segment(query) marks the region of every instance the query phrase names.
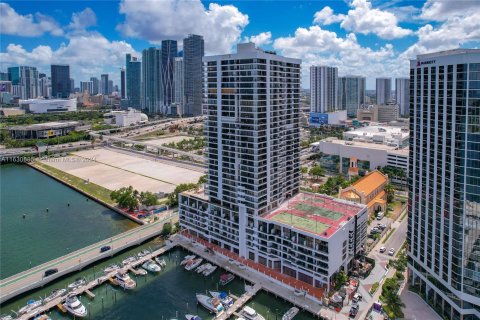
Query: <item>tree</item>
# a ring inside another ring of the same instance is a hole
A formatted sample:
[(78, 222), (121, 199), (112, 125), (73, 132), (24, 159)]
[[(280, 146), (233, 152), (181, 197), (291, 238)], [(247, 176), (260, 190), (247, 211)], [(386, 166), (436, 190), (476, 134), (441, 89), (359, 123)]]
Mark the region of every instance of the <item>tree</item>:
[(189, 184), (179, 184), (174, 190), (168, 197), (168, 203), (170, 206), (174, 206), (178, 205), (178, 194), (185, 191), (190, 190), (197, 188), (197, 184), (191, 183), (187, 183)]
[(316, 165), (309, 170), (309, 174), (312, 176), (317, 178), (321, 176), (324, 176), (324, 172), (323, 168), (322, 168), (318, 165)]
[(137, 197), (138, 195), (138, 191), (134, 190), (132, 186), (128, 186), (130, 187), (124, 187), (120, 189), (111, 192), (110, 197), (113, 200), (121, 207), (123, 208), (127, 208), (131, 211), (132, 211), (137, 208), (138, 208), (138, 201)]
[(387, 198), (387, 203), (390, 203), (394, 201), (394, 194), (395, 190), (392, 184), (389, 183), (385, 185), (384, 190), (386, 192)]
[(157, 197), (154, 193), (150, 192), (146, 191), (148, 192), (141, 192), (139, 197), (140, 199), (140, 203), (148, 207), (148, 206), (152, 206), (157, 204)]
[(403, 318), (403, 313), (401, 309), (403, 307), (405, 307), (405, 305), (401, 300), (401, 299), (397, 293), (398, 289), (394, 291), (383, 291), (383, 287), (382, 289), (382, 295), (381, 299), (388, 307), (393, 314), (392, 314), (388, 316), (392, 316), (395, 318)]
[(303, 179), (304, 175), (308, 173), (308, 167), (301, 167), (300, 169), (302, 176)]
[(207, 183), (207, 175), (204, 175), (200, 177), (198, 181), (198, 185), (201, 185)]
[(172, 224), (168, 222), (164, 223), (164, 224), (162, 228), (161, 235), (163, 236), (167, 236), (171, 234), (172, 232)]

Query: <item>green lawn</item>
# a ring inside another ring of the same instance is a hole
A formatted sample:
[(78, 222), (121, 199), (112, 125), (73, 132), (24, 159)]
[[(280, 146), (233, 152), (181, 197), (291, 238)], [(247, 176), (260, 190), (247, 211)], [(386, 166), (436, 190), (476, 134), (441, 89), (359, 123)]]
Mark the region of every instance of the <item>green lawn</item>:
[(86, 184), (85, 180), (72, 175), (60, 170), (39, 162), (35, 162), (33, 165), (43, 170), (53, 176), (67, 183), (72, 185), (95, 198), (96, 198), (106, 203), (111, 205), (115, 205), (114, 201), (110, 199), (111, 190), (105, 188), (96, 184), (90, 182)]
[(300, 203), (296, 205), (295, 204), (295, 209), (307, 213), (321, 216), (327, 218), (331, 220), (336, 220), (340, 219), (343, 215), (343, 214), (329, 210), (319, 207), (306, 203)]
[(329, 228), (329, 226), (320, 222), (310, 219), (301, 217), (291, 214), (287, 212), (282, 212), (277, 214), (270, 219), (299, 228), (315, 233), (320, 234)]

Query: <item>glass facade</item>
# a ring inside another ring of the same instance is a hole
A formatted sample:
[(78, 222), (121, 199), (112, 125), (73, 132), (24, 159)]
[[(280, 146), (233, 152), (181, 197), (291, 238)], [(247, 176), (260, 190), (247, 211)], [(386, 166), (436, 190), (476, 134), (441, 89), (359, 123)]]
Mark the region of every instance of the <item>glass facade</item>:
[(71, 90), (70, 71), (69, 65), (51, 65), (51, 76), (52, 98), (69, 98)]
[(202, 60), (204, 55), (204, 40), (202, 36), (192, 34), (183, 40), (183, 45), (184, 55), (183, 59), (184, 75), (184, 114), (196, 116), (202, 114), (202, 101), (203, 97), (202, 92), (203, 66)]

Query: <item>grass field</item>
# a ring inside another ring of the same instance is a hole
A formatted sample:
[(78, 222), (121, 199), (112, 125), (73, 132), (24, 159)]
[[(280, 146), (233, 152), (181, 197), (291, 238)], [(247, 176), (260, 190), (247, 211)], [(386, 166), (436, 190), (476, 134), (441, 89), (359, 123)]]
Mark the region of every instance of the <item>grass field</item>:
[(277, 221), (283, 223), (315, 233), (319, 234), (322, 233), (329, 228), (329, 226), (320, 222), (310, 219), (301, 217), (291, 214), (287, 212), (281, 212), (272, 217), (271, 220)]
[(300, 203), (295, 205), (295, 209), (307, 213), (321, 216), (327, 218), (331, 220), (336, 220), (340, 219), (343, 215), (343, 214), (329, 210), (319, 207), (306, 203)]

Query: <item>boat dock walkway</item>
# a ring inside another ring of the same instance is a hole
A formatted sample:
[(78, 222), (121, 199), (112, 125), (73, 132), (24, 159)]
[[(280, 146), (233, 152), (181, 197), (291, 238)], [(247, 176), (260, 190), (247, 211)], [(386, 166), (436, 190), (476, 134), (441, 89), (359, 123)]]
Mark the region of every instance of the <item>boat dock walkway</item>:
[[(331, 311), (327, 308), (323, 307), (320, 303), (307, 295), (299, 296), (294, 295), (294, 290), (281, 282), (270, 277), (262, 273), (255, 269), (236, 263), (229, 262), (229, 258), (212, 250), (206, 250), (205, 246), (182, 235), (178, 234), (170, 238), (173, 243), (180, 246), (226, 270), (231, 273), (236, 275), (252, 283), (256, 293), (261, 289), (266, 291), (280, 298), (293, 304), (302, 310), (305, 310), (316, 316), (320, 316), (331, 319)], [(241, 303), (240, 299), (235, 302)]]
[[(142, 264), (147, 260), (151, 259), (155, 257), (163, 254), (176, 246), (176, 245), (170, 242), (158, 250), (157, 250), (138, 259), (130, 264), (123, 266), (121, 269), (113, 271), (98, 278), (91, 281), (85, 285), (71, 291), (69, 294), (77, 295), (81, 295), (85, 293), (92, 299), (96, 296), (90, 291), (94, 288), (108, 281), (112, 281), (116, 273), (120, 271), (128, 272), (130, 270)], [(19, 320), (27, 320), (32, 318), (39, 314), (45, 313), (52, 308), (58, 307), (61, 311), (65, 310), (63, 303), (68, 295), (64, 295), (53, 300), (37, 308), (29, 314), (25, 314), (17, 318)]]
[(254, 296), (258, 293), (258, 291), (262, 289), (261, 285), (256, 284), (258, 285), (253, 286), (253, 288), (244, 293), (240, 298), (236, 299), (236, 300), (233, 305), (232, 305), (223, 313), (216, 319), (220, 320), (225, 320), (231, 318), (229, 317), (233, 315), (240, 316), (237, 311), (239, 310)]
[[(137, 227), (133, 229), (108, 239), (96, 243), (40, 265), (7, 278), (0, 281), (0, 304), (18, 295), (28, 291), (45, 285), (53, 280), (72, 272), (80, 270), (92, 263), (99, 260), (107, 258), (129, 247), (137, 245), (151, 238), (159, 235), (163, 228), (164, 223), (169, 222), (174, 222), (178, 220), (178, 215), (170, 212), (160, 220), (153, 223)], [(59, 271), (49, 276), (45, 277), (45, 270), (56, 268)], [(99, 251), (102, 246), (109, 246), (112, 248), (105, 252)]]

